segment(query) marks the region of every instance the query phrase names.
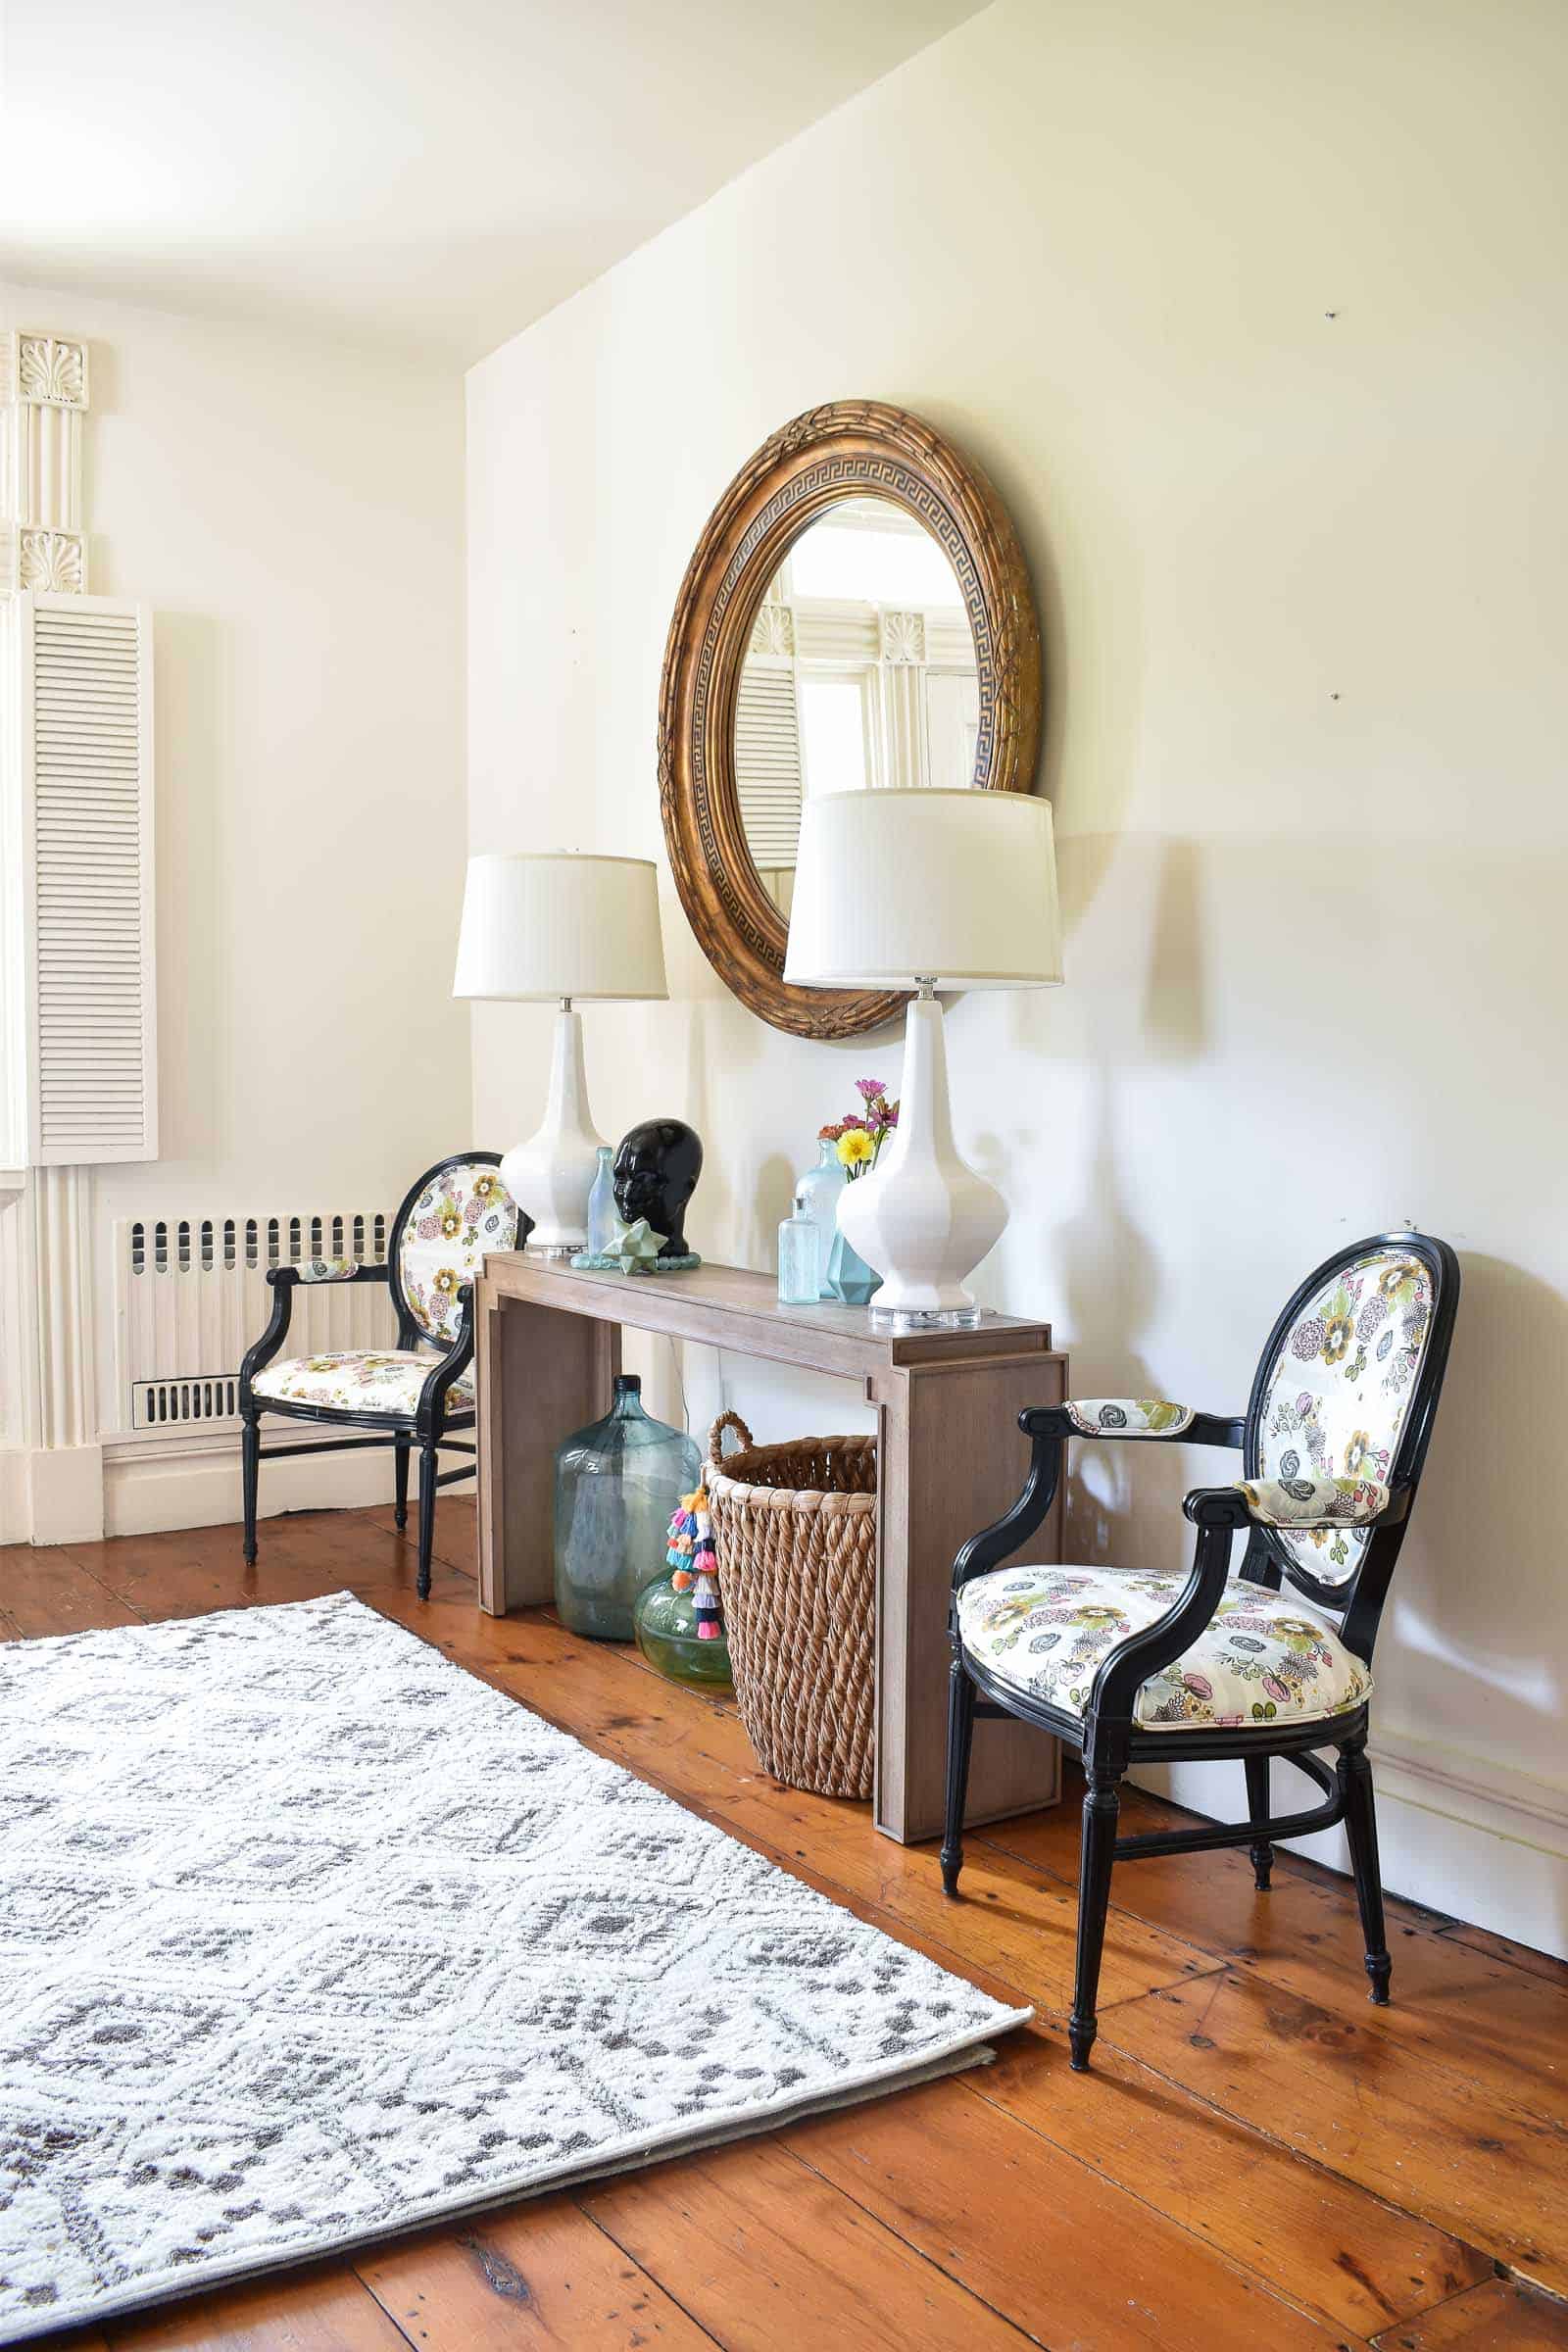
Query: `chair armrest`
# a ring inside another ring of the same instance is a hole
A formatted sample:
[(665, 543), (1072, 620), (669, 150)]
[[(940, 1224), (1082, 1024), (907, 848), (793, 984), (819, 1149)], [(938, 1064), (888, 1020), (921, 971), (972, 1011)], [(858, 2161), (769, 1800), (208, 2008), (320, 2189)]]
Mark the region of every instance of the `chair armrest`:
[(1207, 1413), (1187, 1405), (1163, 1399), (1081, 1399), (1052, 1407), (1032, 1408), (1019, 1418), (1028, 1434), (1155, 1442), (1183, 1442), (1235, 1446), (1242, 1445), (1244, 1419)]
[(1329, 1478), (1242, 1481), (1229, 1486), (1195, 1490), (1184, 1499), (1184, 1512), (1196, 1524), (1236, 1528), (1252, 1526), (1299, 1532), (1396, 1523), (1406, 1516), (1410, 1492), (1404, 1488), (1393, 1490), (1370, 1478)]
[(1128, 1754), (1136, 1696), (1146, 1681), (1184, 1654), (1215, 1615), (1226, 1587), (1232, 1544), (1232, 1525), (1223, 1521), (1200, 1521), (1192, 1574), (1175, 1602), (1159, 1619), (1131, 1635), (1104, 1656), (1095, 1677), (1084, 1717), (1086, 1758), (1123, 1769)]
[(368, 1263), (346, 1258), (306, 1260), (270, 1270), (267, 1280), (274, 1289), (316, 1284), (384, 1282), (388, 1279), (390, 1270), (386, 1262)]
[[(952, 1579), (953, 1612), (960, 1590), (968, 1582), (1002, 1564), (1040, 1527), (1054, 1500), (1059, 1476), (1061, 1453), (1061, 1434), (1054, 1429), (1036, 1429), (1033, 1425), (1040, 1415), (1027, 1409), (1019, 1414), (1019, 1427), (1033, 1439), (1030, 1468), (1020, 1497), (1001, 1519), (969, 1539), (956, 1553)], [(956, 1618), (950, 1610), (950, 1621), (956, 1629)]]

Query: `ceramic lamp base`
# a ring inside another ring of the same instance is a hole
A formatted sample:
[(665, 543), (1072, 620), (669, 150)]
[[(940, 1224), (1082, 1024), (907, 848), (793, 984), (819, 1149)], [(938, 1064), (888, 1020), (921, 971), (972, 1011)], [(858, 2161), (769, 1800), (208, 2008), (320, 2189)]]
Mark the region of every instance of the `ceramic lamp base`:
[(536, 1258), (567, 1257), (584, 1248), (587, 1237), (587, 1206), (604, 1140), (594, 1130), (587, 1106), (581, 1015), (564, 1004), (556, 1015), (550, 1087), (544, 1119), (535, 1135), (507, 1153), (501, 1163), (501, 1178), (514, 1200), (534, 1221), (525, 1253)]
[(870, 1308), (878, 1329), (973, 1328), (982, 1313), (964, 1279), (1002, 1237), (1007, 1211), (999, 1191), (961, 1159), (952, 1132), (942, 1005), (931, 996), (922, 996), (907, 1006), (900, 1122), (871, 1174), (847, 1185), (837, 1203), (837, 1225), (855, 1250), (883, 1278)]

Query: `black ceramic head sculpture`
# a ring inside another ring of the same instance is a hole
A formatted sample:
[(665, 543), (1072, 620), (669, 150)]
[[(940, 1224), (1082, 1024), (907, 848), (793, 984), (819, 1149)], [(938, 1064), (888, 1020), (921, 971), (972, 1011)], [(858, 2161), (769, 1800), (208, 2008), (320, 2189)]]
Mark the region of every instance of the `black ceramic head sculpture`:
[(638, 1124), (620, 1141), (613, 1163), (613, 1186), (617, 1211), (626, 1225), (644, 1217), (653, 1230), (666, 1237), (659, 1253), (662, 1260), (688, 1254), (683, 1216), (703, 1166), (703, 1146), (694, 1129), (676, 1118), (658, 1118)]

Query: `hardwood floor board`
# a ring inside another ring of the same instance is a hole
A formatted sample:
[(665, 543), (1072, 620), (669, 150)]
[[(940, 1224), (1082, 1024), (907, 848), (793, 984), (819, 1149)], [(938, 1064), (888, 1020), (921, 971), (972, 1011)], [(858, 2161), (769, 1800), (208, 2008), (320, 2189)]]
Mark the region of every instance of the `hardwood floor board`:
[(757, 2138), (627, 2177), (580, 2193), (580, 2203), (608, 2234), (729, 2352), (802, 2352), (803, 2345), (877, 2347), (906, 2352), (1020, 2352), (1021, 2331), (930, 2263), (862, 2208), (774, 2141)]
[(1508, 1938), (1484, 1928), (1454, 1921), (1444, 1933), (1449, 1940), (1462, 1943), (1494, 1959), (1568, 1990), (1568, 1961)]
[[(1409, 1911), (1389, 1910), (1389, 1942), (1394, 1961), (1393, 1999), (1386, 2008), (1368, 2004), (1361, 1933), (1348, 1882), (1276, 1868), (1272, 1889), (1259, 1893), (1245, 1851), (1215, 1851), (1202, 1854), (1133, 1860), (1117, 1865), (1111, 1887), (1114, 1904), (1217, 1958), (1247, 1969), (1373, 2032), (1423, 2050), (1472, 2082), (1494, 2086), (1502, 2099), (1568, 2126), (1568, 1982), (1559, 1986), (1472, 1948)], [(1004, 1830), (1000, 1844), (1032, 1860), (1060, 1855), (1056, 1825), (1042, 1821)]]
[(1374, 2339), (1377, 2352), (1568, 2352), (1568, 2307), (1514, 2279), (1496, 2278), (1464, 2292), (1415, 2322), (1396, 2327)]
[(1287, 2298), (1354, 2335), (1366, 2335), (1494, 2274), (1491, 2258), (1447, 2232), (1396, 2211), (1359, 2187), (1155, 2074), (1101, 2038), (1089, 2074), (1071, 2075), (1062, 2029), (1045, 2022), (1003, 2038), (994, 2065), (965, 2074), (962, 2084), (975, 2097), (1002, 2109), (1278, 2288)]
[(408, 2339), (350, 2269), (336, 2265), (326, 2272), (318, 2267), (263, 2278), (175, 2304), (143, 2317), (109, 2321), (103, 2329), (111, 2352), (408, 2352)]
[[(229, 1526), (180, 1532), (177, 1536), (112, 1540), (101, 1544), (70, 1546), (71, 1555), (132, 1607), (166, 1617), (203, 1614), (223, 1608), (285, 1602), (348, 1589), (370, 1600), (384, 1594), (416, 1596), (416, 1552), (392, 1530), (367, 1525), (358, 1513), (312, 1513), (266, 1522), (258, 1562), (248, 1565), (242, 1559), (238, 1529)], [(472, 1586), (456, 1571), (444, 1567), (434, 1571), (433, 1585), (456, 1595), (471, 1595)], [(161, 1555), (163, 1544), (174, 1548)]]
[(1344, 2329), (1302, 2313), (1215, 2249), (982, 2098), (966, 2095), (957, 2079), (791, 2128), (784, 2144), (938, 2267), (1044, 2344), (1105, 2345), (1136, 2352), (1253, 2352), (1265, 2342), (1275, 2352), (1330, 2352), (1345, 2341)]
[(1435, 2225), (1560, 2294), (1568, 2285), (1568, 2135), (1366, 2027), (1349, 2022), (1238, 1971), (1155, 1992), (1102, 2019), (1102, 2035), (1118, 2049), (1262, 2132), (1285, 2141), (1402, 2211)]
[(714, 2341), (567, 2195), (530, 2200), (435, 2236), (423, 2235), (366, 2257), (356, 2266), (362, 2280), (414, 2345), (438, 2352), (626, 2352), (633, 2346), (658, 2345), (671, 2352), (693, 2352)]
[(18, 1638), (41, 1637), (142, 1623), (136, 1611), (63, 1546), (7, 1546), (0, 1554), (0, 1603)]

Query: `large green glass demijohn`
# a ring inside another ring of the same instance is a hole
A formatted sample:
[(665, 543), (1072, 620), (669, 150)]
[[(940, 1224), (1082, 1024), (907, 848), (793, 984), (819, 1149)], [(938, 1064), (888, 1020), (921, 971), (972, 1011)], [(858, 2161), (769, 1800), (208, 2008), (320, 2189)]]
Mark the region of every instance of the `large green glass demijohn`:
[(618, 1375), (608, 1416), (564, 1441), (557, 1450), (555, 1486), (555, 1590), (558, 1611), (569, 1631), (599, 1639), (630, 1642), (634, 1637), (633, 1610), (642, 1589), (664, 1575), (667, 1526), (681, 1495), (697, 1485), (702, 1460), (696, 1444), (682, 1432), (653, 1418), (643, 1408), (637, 1375)]

